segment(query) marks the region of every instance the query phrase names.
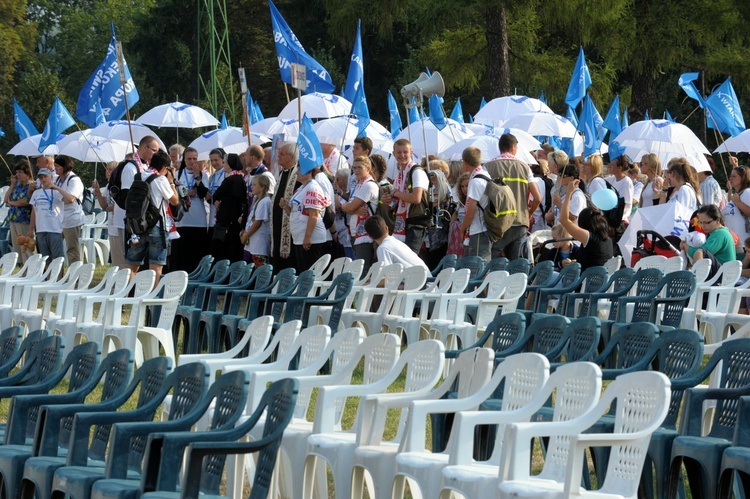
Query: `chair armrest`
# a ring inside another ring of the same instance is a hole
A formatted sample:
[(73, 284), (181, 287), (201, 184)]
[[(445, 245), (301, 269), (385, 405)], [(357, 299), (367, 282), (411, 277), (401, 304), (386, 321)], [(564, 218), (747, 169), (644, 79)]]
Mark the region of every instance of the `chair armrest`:
[(750, 385), (738, 388), (726, 389), (717, 388), (710, 389), (693, 388), (687, 389), (683, 395), (683, 404), (681, 416), (681, 424), (679, 425), (680, 435), (684, 435), (701, 436), (702, 428), (702, 424), (703, 402), (710, 400), (725, 400), (738, 398), (742, 396), (750, 395)]
[(49, 404), (67, 404), (84, 402), (86, 393), (77, 393), (53, 394), (19, 395), (13, 397), (9, 412), (9, 417), (6, 429), (6, 444), (22, 444), (25, 442), (27, 425), (30, 418), (30, 413), (34, 408)]

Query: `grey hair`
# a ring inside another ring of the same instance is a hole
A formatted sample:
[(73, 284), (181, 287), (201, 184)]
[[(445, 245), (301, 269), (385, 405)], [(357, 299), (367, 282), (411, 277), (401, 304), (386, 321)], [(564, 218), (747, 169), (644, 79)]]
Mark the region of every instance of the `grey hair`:
[(178, 155), (182, 158), (185, 148), (185, 147), (180, 144), (174, 144), (169, 147), (169, 148), (168, 152), (177, 151)]
[(299, 156), (298, 147), (297, 143), (289, 141), (290, 142), (284, 142), (281, 147), (286, 148), (287, 152), (293, 156), (293, 160), (294, 164), (298, 163)]

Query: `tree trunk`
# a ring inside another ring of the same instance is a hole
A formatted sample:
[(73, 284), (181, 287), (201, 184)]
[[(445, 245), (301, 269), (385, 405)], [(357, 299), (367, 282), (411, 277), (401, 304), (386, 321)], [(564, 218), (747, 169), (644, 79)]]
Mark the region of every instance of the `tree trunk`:
[(634, 79), (632, 89), (631, 107), (629, 113), (631, 123), (643, 119), (647, 110), (651, 118), (654, 118), (653, 113), (653, 106), (655, 95), (655, 82), (653, 77), (649, 71), (645, 74), (634, 74)]
[(506, 10), (502, 4), (487, 6), (485, 11), (486, 27), (485, 33), (487, 44), (488, 59), (487, 64), (487, 75), (490, 98), (500, 97), (510, 94), (509, 61), (509, 48)]

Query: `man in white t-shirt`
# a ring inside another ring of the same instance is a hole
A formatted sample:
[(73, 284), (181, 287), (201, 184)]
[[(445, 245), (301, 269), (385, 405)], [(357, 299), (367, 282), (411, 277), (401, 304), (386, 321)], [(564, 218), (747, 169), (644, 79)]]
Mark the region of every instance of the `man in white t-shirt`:
[(70, 194), (75, 198), (75, 202), (65, 204), (63, 212), (62, 229), (63, 238), (66, 244), (66, 253), (68, 265), (81, 260), (81, 228), (85, 221), (85, 217), (81, 205), (83, 199), (84, 187), (83, 182), (73, 171), (74, 163), (71, 157), (63, 155), (57, 155), (54, 160), (54, 165), (57, 176), (55, 183), (62, 190)]
[(399, 139), (394, 144), (394, 156), (397, 162), (397, 171), (392, 194), (383, 196), (382, 203), (395, 204), (396, 214), (393, 235), (399, 240), (403, 242), (418, 255), (429, 226), (430, 218), (429, 212), (425, 214), (417, 212), (424, 206), (423, 198), (429, 190), (429, 179), (424, 169), (412, 162), (412, 156), (411, 143), (405, 139)]
[(376, 251), (377, 261), (387, 265), (393, 263), (400, 263), (405, 268), (416, 266), (420, 266), (430, 271), (424, 261), (415, 254), (407, 245), (390, 235), (386, 224), (383, 218), (378, 215), (369, 218), (365, 223), (365, 229), (370, 237), (378, 246)]
[(488, 200), (485, 191), (489, 174), (481, 163), (481, 151), (474, 147), (467, 147), (462, 154), (463, 168), (465, 173), (470, 173), (470, 180), (468, 185), (466, 203), (466, 210), (460, 233), (463, 240), (468, 231), (469, 237), (469, 244), (464, 250), (464, 256), (480, 256), (486, 262), (490, 262), (492, 242), (487, 232), (487, 227), (484, 220), (484, 209), (487, 205)]

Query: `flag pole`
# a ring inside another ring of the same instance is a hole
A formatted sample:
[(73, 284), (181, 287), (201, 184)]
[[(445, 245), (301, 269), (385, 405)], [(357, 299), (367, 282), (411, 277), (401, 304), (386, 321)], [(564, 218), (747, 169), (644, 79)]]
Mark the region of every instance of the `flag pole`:
[(0, 159), (6, 167), (12, 177), (13, 173), (10, 167), (6, 161), (3, 155), (0, 154)]
[(291, 103), (290, 102), (290, 97), (287, 83), (285, 81), (284, 83), (284, 87), (286, 96), (287, 104)]
[(248, 145), (249, 148), (252, 145), (250, 132), (250, 121), (248, 105), (247, 100), (247, 92), (248, 92), (245, 72), (244, 67), (239, 67), (238, 70), (241, 89), (242, 100), (243, 114), (243, 133), (247, 133)]
[[(719, 143), (717, 135), (718, 125), (715, 120), (715, 119), (711, 113), (706, 112), (705, 114), (710, 117), (714, 124), (714, 129), (715, 138)], [(726, 168), (726, 163), (725, 165), (724, 159), (721, 153), (718, 154), (721, 160), (723, 169), (727, 180), (729, 179), (729, 173)], [(719, 133), (718, 136), (720, 136), (722, 140), (722, 144), (726, 150), (729, 155), (729, 151), (726, 145), (726, 141), (723, 136), (723, 135)], [(703, 109), (707, 112), (707, 107)]]
[(695, 108), (685, 117), (685, 119), (680, 123), (683, 124), (690, 118), (690, 116), (696, 111), (702, 107), (699, 106)]
[(118, 62), (118, 69), (122, 88), (126, 111), (126, 118), (128, 125), (132, 153), (135, 154), (136, 150), (134, 140), (127, 96), (126, 85), (127, 82), (125, 74), (124, 59), (122, 49), (122, 45), (120, 41), (117, 41), (115, 45), (116, 49), (116, 54)]

